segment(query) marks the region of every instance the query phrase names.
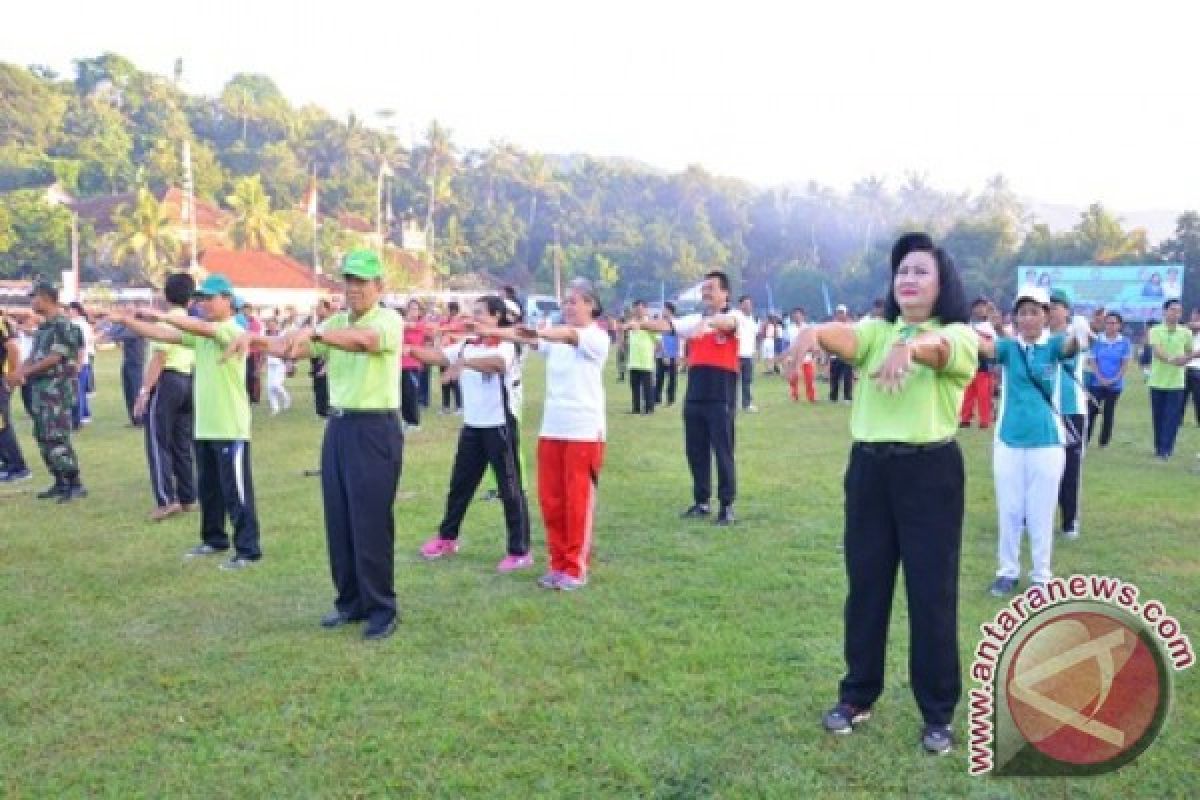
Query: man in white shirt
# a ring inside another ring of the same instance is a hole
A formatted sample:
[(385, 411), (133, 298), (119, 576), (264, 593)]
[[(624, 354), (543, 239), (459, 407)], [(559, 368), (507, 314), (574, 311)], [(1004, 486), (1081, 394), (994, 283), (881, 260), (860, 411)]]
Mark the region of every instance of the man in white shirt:
[(738, 301), (738, 308), (734, 315), (737, 320), (737, 332), (741, 393), (741, 409), (749, 413), (755, 413), (759, 410), (753, 403), (751, 385), (753, 381), (755, 349), (758, 331), (758, 325), (753, 314), (753, 301), (749, 295), (742, 295)]

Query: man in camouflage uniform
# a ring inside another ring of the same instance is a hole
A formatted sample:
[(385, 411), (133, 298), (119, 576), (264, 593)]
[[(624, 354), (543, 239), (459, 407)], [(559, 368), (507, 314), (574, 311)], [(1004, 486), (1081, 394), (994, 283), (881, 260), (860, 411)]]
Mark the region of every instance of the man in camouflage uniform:
[(87, 492), (80, 481), (78, 460), (70, 440), (77, 360), (83, 345), (82, 336), (60, 308), (57, 288), (49, 284), (40, 282), (35, 284), (31, 297), (31, 308), (44, 320), (37, 330), (29, 358), (10, 378), (10, 382), (22, 383), (28, 382), (31, 388), (34, 432), (43, 459), (55, 479), (55, 484), (36, 496), (43, 499), (55, 499), (60, 503), (87, 496)]

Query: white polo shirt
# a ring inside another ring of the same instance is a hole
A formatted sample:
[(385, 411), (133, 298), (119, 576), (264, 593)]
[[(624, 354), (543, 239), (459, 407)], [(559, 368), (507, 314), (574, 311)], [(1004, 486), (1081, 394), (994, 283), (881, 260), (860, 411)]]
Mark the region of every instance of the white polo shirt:
[(538, 349), (546, 358), (545, 397), (541, 437), (574, 441), (604, 441), (606, 436), (605, 395), (603, 384), (603, 367), (607, 358), (610, 342), (607, 332), (594, 324), (586, 328), (578, 329), (578, 346), (560, 343), (540, 342)]
[(732, 312), (737, 321), (737, 328), (736, 333), (738, 340), (739, 358), (754, 358), (758, 329), (757, 323), (752, 315), (746, 314), (739, 309)]
[(442, 348), (445, 355), (452, 363), (463, 358), (484, 358), (499, 355), (505, 362), (505, 374), (486, 373), (471, 369), (463, 369), (459, 379), (463, 400), (463, 425), (476, 428), (502, 427), (507, 423), (504, 400), (507, 379), (516, 354), (512, 342), (500, 342), (494, 345), (486, 345), (477, 343), (455, 344)]

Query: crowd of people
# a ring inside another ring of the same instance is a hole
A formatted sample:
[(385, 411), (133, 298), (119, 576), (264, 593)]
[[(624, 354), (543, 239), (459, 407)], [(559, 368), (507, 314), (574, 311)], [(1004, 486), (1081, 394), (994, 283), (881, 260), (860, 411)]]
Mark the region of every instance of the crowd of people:
[[(966, 477), (955, 434), (973, 423), (994, 429), (993, 468), (999, 533), (993, 595), (1004, 596), (1018, 589), (1022, 535), (1030, 537), (1032, 591), (1051, 578), (1056, 509), (1064, 537), (1079, 539), (1084, 452), (1098, 418), (1100, 448), (1112, 441), (1117, 404), (1136, 351), (1117, 312), (1077, 316), (1065, 291), (1023, 287), (1007, 314), (983, 297), (968, 305), (955, 264), (927, 235), (914, 232), (895, 242), (886, 297), (858, 320), (841, 304), (826, 323), (810, 324), (804, 308), (756, 319), (750, 296), (735, 297), (728, 275), (716, 270), (704, 276), (700, 309), (680, 315), (670, 302), (653, 314), (643, 300), (606, 319), (596, 290), (585, 280), (569, 284), (559, 323), (529, 327), (514, 290), (481, 297), (468, 309), (428, 310), (414, 298), (401, 311), (383, 306), (382, 264), (371, 250), (354, 250), (340, 265), (345, 297), (322, 301), (312, 314), (253, 314), (223, 275), (210, 273), (198, 286), (186, 272), (167, 277), (162, 301), (92, 315), (79, 303), (63, 307), (53, 285), (35, 284), (28, 312), (0, 317), (4, 380), (0, 396), (0, 481), (14, 483), (31, 477), (12, 429), (10, 394), (21, 390), (43, 459), (55, 482), (37, 497), (68, 503), (87, 497), (71, 435), (90, 421), (96, 343), (119, 343), (129, 425), (143, 426), (155, 521), (199, 509), (200, 541), (185, 554), (194, 560), (226, 553), (221, 569), (244, 570), (263, 557), (252, 469), (251, 405), (259, 400), (263, 371), (272, 415), (292, 407), (285, 379), (308, 360), (317, 413), (327, 419), (318, 470), (334, 602), (319, 624), (333, 628), (362, 622), (368, 641), (392, 636), (399, 618), (394, 579), (395, 498), (403, 467), (405, 435), (418, 432), (436, 380), (441, 390), (441, 412), (462, 416), (441, 524), (419, 553), (429, 561), (456, 555), (470, 503), (490, 470), (507, 531), (497, 571), (508, 574), (534, 567), (522, 432), (523, 365), (532, 354), (545, 358), (544, 407), (534, 463), (548, 564), (538, 586), (570, 592), (588, 585), (596, 501), (607, 438), (604, 369), (611, 349), (630, 388), (631, 413), (647, 416), (675, 403), (677, 377), (686, 369), (681, 422), (693, 496), (680, 516), (725, 527), (736, 524), (738, 411), (753, 413), (755, 375), (787, 379), (790, 399), (817, 403), (816, 381), (828, 380), (830, 403), (849, 402), (851, 447), (845, 482), (845, 675), (823, 726), (832, 733), (847, 734), (869, 717), (883, 687), (886, 639), (897, 572), (903, 567), (909, 608), (912, 689), (923, 718), (922, 743), (933, 754), (953, 747), (951, 723), (961, 692), (956, 618)], [(1171, 458), (1190, 386), (1200, 425), (1200, 310), (1184, 325), (1178, 298), (1163, 302), (1163, 322), (1147, 334), (1155, 455)]]

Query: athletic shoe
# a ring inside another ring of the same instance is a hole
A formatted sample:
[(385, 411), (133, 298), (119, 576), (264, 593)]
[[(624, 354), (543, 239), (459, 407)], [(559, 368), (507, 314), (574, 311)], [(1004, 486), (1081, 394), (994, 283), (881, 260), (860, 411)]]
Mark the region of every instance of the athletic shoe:
[(1004, 577), (997, 577), (989, 588), (990, 594), (996, 597), (1002, 597), (1013, 593), (1017, 587), (1018, 581), (1016, 578)]
[(396, 631), (396, 619), (393, 619), (384, 624), (370, 623), (364, 628), (363, 639), (369, 641), (381, 640), (390, 637)]
[(713, 524), (719, 526), (730, 526), (734, 525), (736, 521), (732, 505), (721, 507), (716, 518), (714, 519)]
[(1063, 537), (1069, 540), (1077, 540), (1080, 536), (1078, 526), (1064, 530), (1062, 534)]
[(36, 494), (37, 499), (56, 499), (62, 495), (68, 488), (63, 484), (57, 483)]
[(587, 578), (576, 578), (564, 573), (560, 575), (555, 588), (562, 591), (574, 591), (582, 588), (587, 585)]
[(501, 573), (506, 573), (521, 569), (527, 568), (532, 566), (534, 562), (531, 554), (525, 554), (523, 555), (508, 555), (497, 565), (497, 571)]
[(923, 727), (921, 740), (924, 750), (928, 753), (934, 755), (944, 755), (950, 752), (954, 744), (954, 737), (950, 725), (927, 724)]
[(562, 576), (562, 573), (552, 570), (546, 573), (537, 580), (537, 585), (544, 589), (554, 589), (558, 588), (558, 583)]
[(425, 559), (432, 560), (448, 555), (454, 555), (458, 550), (458, 544), (457, 540), (435, 537), (428, 540), (420, 549), (420, 553)]
[(240, 556), (234, 556), (234, 557), (219, 564), (219, 569), (226, 571), (236, 571), (244, 569), (253, 565), (256, 561)]
[(868, 720), (872, 713), (869, 707), (859, 707), (851, 704), (839, 702), (836, 706), (828, 711), (824, 716), (822, 720), (823, 727), (827, 732), (840, 735), (850, 734), (854, 731), (856, 726)]
[(182, 513), (182, 506), (176, 502), (171, 504), (157, 507), (148, 514), (149, 520), (155, 522), (164, 520), (178, 513)]
[(56, 502), (60, 504), (71, 502), (73, 500), (87, 498), (88, 492), (84, 486), (81, 485), (67, 486), (58, 497)]
[(697, 503), (691, 506), (679, 515), (681, 518), (686, 519), (707, 518), (710, 514), (710, 507), (706, 504)]
[(759, 413), (759, 408), (755, 405), (752, 404), (746, 407), (742, 410), (747, 413)]
[(489, 489), (478, 499), (487, 502), (499, 500), (500, 496), (496, 489)]
[(217, 548), (205, 542), (190, 549), (185, 553), (184, 558), (204, 557), (224, 552), (229, 548)]
[(355, 617), (335, 609), (322, 617), (320, 621), (320, 626), (324, 628), (333, 628), (364, 621), (365, 617)]
[(30, 479), (33, 473), (27, 468), (18, 470), (10, 470), (0, 473), (0, 482), (7, 483), (11, 483), (22, 482)]

